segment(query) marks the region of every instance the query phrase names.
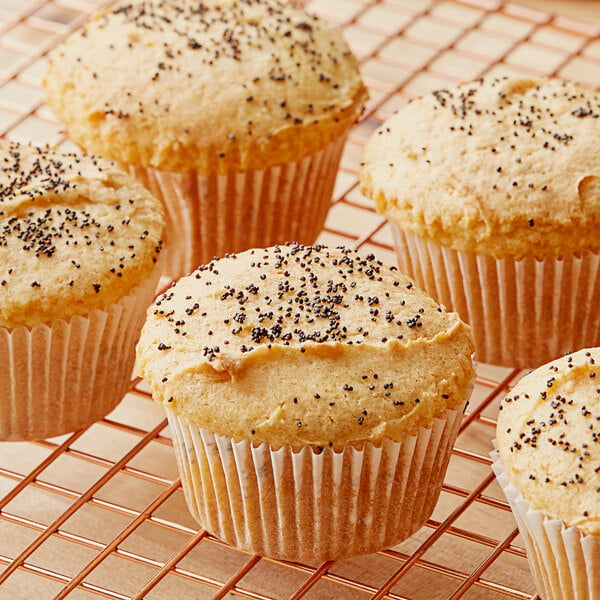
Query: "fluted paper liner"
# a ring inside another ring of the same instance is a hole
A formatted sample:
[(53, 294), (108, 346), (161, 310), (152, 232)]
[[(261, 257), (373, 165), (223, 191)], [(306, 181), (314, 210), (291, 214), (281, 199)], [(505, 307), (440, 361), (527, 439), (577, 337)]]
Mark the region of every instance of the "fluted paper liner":
[(167, 241), (165, 275), (173, 279), (188, 273), (201, 264), (207, 263), (214, 257), (255, 247), (264, 247), (289, 241), (312, 244), (321, 231), (331, 204), (336, 175), (346, 138), (345, 134), (319, 151), (300, 160), (259, 170), (204, 176), (193, 171), (181, 174), (133, 165), (122, 165), (158, 198), (162, 200), (167, 212), (166, 237)]
[(510, 258), (499, 259), (455, 250), (402, 230), (391, 224), (400, 270), (413, 278), (420, 287), (449, 309), (459, 313), (462, 319), (471, 325), (479, 361), (517, 368), (533, 368), (552, 360), (568, 351), (600, 345), (600, 311), (596, 308), (600, 298), (600, 255), (590, 252), (558, 258), (547, 258), (543, 260), (527, 257), (517, 261)]
[(152, 300), (163, 264), (157, 264), (149, 278), (119, 301), (102, 310), (93, 310), (86, 316), (77, 316), (31, 327), (0, 328), (0, 440), (24, 440), (43, 439), (80, 429), (104, 417), (120, 402), (130, 383), (135, 355), (135, 345), (145, 318), (145, 311)]
[(428, 520), (437, 502), (465, 404), (433, 421), (431, 428), (421, 428), (416, 436), (408, 437), (402, 442), (385, 441), (379, 446), (364, 442), (361, 450), (350, 445), (338, 452), (328, 448), (317, 449), (308, 445), (297, 452), (288, 446), (275, 449), (264, 443), (257, 445), (214, 434), (189, 424), (167, 409), (183, 489), (191, 513), (204, 528), (229, 544), (256, 554), (284, 560), (315, 562), (374, 552), (398, 543), (411, 535)]
[(597, 536), (585, 535), (575, 527), (567, 527), (559, 520), (548, 518), (541, 511), (533, 509), (531, 505), (511, 482), (505, 471), (497, 451), (490, 453), (493, 461), (492, 467), (499, 483), (510, 505), (525, 545), (529, 565), (539, 594), (543, 600), (600, 600), (600, 540)]

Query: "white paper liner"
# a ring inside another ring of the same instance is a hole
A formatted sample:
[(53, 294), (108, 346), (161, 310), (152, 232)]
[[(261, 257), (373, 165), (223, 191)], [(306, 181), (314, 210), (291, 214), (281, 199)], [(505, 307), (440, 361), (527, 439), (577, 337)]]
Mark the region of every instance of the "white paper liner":
[(267, 444), (252, 445), (249, 441), (236, 442), (229, 437), (216, 435), (189, 424), (167, 409), (183, 489), (191, 513), (204, 528), (229, 544), (254, 553), (278, 559), (305, 562), (317, 562), (374, 552), (395, 545), (417, 531), (429, 518), (437, 502), (466, 401), (459, 408), (447, 411), (444, 418), (435, 419), (431, 428), (421, 428), (417, 435), (400, 442), (385, 440), (379, 447), (366, 442), (362, 450), (349, 446), (337, 453), (328, 447), (318, 451), (308, 446), (297, 452), (287, 445), (275, 450)]
[(73, 316), (69, 321), (61, 320), (32, 327), (0, 328), (0, 441), (44, 439), (83, 428), (105, 416), (120, 402), (130, 383), (135, 355), (135, 348), (145, 317), (146, 309), (152, 300), (162, 268), (160, 259), (150, 277), (118, 302), (102, 310), (93, 310), (86, 316)]
[(449, 309), (457, 312), (472, 327), (478, 361), (517, 368), (534, 368), (558, 357), (568, 351), (600, 345), (600, 311), (596, 308), (600, 298), (600, 255), (591, 252), (559, 258), (536, 259), (530, 256), (518, 261), (509, 258), (499, 259), (453, 250), (416, 235), (404, 232), (391, 223), (400, 270), (411, 276), (420, 287)]
[(256, 247), (264, 247), (288, 241), (312, 244), (321, 231), (331, 204), (336, 175), (346, 138), (344, 135), (317, 152), (301, 160), (259, 170), (204, 176), (193, 171), (181, 174), (133, 165), (122, 166), (164, 203), (167, 213), (166, 234), (167, 244), (165, 274), (172, 279), (178, 278), (215, 257)]
[(559, 520), (546, 518), (542, 512), (534, 509), (511, 482), (504, 469), (498, 452), (494, 450), (490, 455), (493, 461), (492, 467), (499, 483), (510, 505), (525, 545), (528, 560), (536, 585), (538, 593), (543, 600), (600, 600), (600, 538), (590, 535), (585, 535), (575, 527), (568, 528)]

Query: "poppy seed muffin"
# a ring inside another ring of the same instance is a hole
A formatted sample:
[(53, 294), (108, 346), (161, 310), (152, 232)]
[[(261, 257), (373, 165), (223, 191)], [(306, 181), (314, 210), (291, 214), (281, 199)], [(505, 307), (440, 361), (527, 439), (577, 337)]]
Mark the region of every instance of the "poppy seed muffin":
[(294, 5), (271, 0), (209, 0), (200, 4), (189, 0), (137, 0), (117, 3), (94, 17), (51, 54), (45, 84), (47, 101), (72, 138), (83, 147), (124, 164), (166, 204), (169, 215), (170, 250), (175, 274), (181, 275), (218, 254), (291, 239), (313, 241), (321, 230), (330, 202), (336, 170), (346, 134), (359, 115), (367, 95), (354, 58), (340, 33)]
[[(473, 346), (468, 326), (430, 300), (406, 278), (371, 255), (363, 257), (351, 250), (290, 245), (254, 250), (216, 260), (181, 279), (150, 308), (138, 347), (138, 370), (152, 388), (154, 399), (167, 407), (186, 496), (192, 513), (204, 527), (228, 542), (257, 553), (293, 560), (316, 561), (375, 551), (405, 539), (426, 521), (435, 505), (473, 376), (471, 357)], [(214, 447), (219, 447), (223, 470), (203, 468), (215, 460)], [(301, 501), (290, 498), (299, 485), (307, 496)], [(266, 461), (273, 466), (266, 475), (257, 464)], [(248, 489), (239, 489), (238, 478), (248, 478)], [(227, 488), (231, 501), (225, 502), (218, 491)], [(322, 501), (318, 510), (315, 501), (331, 496), (331, 507)]]
[(496, 436), (499, 455), (495, 469), (509, 499), (527, 546), (528, 556), (542, 598), (595, 598), (600, 592), (600, 577), (597, 572), (597, 558), (600, 554), (600, 413), (600, 390), (596, 377), (600, 363), (600, 347), (582, 350), (549, 363), (521, 379), (501, 404)]
[(400, 267), (436, 299), (457, 312), (472, 326), (479, 360), (516, 367), (535, 367), (566, 351), (600, 342), (600, 318), (594, 308), (597, 298), (600, 209), (600, 169), (596, 149), (600, 128), (600, 97), (596, 92), (559, 79), (500, 78), (481, 80), (438, 91), (411, 103), (384, 124), (366, 145), (361, 180), (363, 190), (392, 223)]
[(159, 276), (157, 261), (162, 248), (163, 215), (160, 203), (128, 175), (99, 159), (0, 140), (0, 392), (4, 400), (0, 405), (0, 439), (34, 439), (56, 435), (82, 427), (107, 414), (121, 398), (130, 380), (136, 339)]

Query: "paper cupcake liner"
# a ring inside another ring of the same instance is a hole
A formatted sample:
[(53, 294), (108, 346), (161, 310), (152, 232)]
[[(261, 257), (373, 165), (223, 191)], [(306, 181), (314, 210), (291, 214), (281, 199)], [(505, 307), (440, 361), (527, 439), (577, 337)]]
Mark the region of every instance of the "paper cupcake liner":
[(490, 455), (493, 461), (492, 467), (499, 483), (510, 505), (525, 545), (529, 565), (539, 594), (543, 600), (600, 600), (600, 539), (590, 535), (585, 535), (575, 527), (568, 528), (559, 520), (547, 518), (541, 511), (533, 509), (530, 504), (511, 482), (504, 469), (497, 451), (493, 451)]
[(149, 278), (119, 301), (103, 310), (93, 310), (86, 316), (73, 316), (69, 321), (61, 320), (31, 327), (0, 328), (0, 441), (44, 439), (82, 428), (104, 417), (120, 402), (130, 383), (135, 355), (135, 345), (145, 318), (146, 309), (151, 302), (159, 279), (162, 265), (160, 260)]
[(258, 170), (203, 176), (193, 171), (183, 174), (161, 171), (155, 168), (132, 165), (123, 165), (131, 174), (165, 204), (167, 214), (166, 233), (167, 243), (165, 275), (173, 279), (185, 274), (215, 257), (256, 247), (264, 247), (289, 241), (311, 244), (322, 230), (330, 206), (338, 167), (346, 138), (346, 134), (316, 153), (301, 160)]
[(411, 535), (428, 520), (437, 502), (465, 404), (457, 409), (447, 411), (443, 418), (435, 419), (430, 428), (421, 428), (417, 435), (400, 442), (386, 440), (379, 446), (364, 442), (362, 449), (349, 446), (338, 452), (328, 448), (318, 449), (308, 446), (296, 452), (289, 446), (274, 449), (264, 443), (257, 445), (214, 434), (184, 422), (180, 417), (167, 410), (184, 493), (191, 513), (204, 528), (229, 544), (253, 553), (278, 559), (305, 562), (317, 562), (373, 552), (395, 545)]
[(577, 255), (539, 260), (529, 256), (517, 261), (509, 258), (499, 259), (453, 250), (416, 235), (401, 231), (397, 226), (391, 224), (400, 269), (413, 278), (417, 284), (447, 308), (457, 312), (472, 327), (478, 361), (517, 368), (534, 368), (558, 357), (566, 352), (600, 345), (600, 312), (596, 308), (600, 297), (600, 255), (589, 252)]

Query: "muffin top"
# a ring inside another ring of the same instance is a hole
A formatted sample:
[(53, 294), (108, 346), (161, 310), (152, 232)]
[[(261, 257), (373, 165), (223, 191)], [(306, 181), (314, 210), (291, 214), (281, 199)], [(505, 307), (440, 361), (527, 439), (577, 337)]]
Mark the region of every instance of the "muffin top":
[(218, 434), (270, 444), (331, 446), (338, 449), (349, 443), (386, 438), (400, 440), (462, 402), (473, 377), (471, 357), (473, 345), (469, 327), (413, 286), (412, 281), (370, 255), (362, 257), (353, 250), (295, 245), (257, 249), (216, 260), (181, 279), (151, 305), (138, 347), (138, 369), (152, 388), (153, 396), (187, 421)]
[(497, 428), (497, 443), (502, 463), (510, 479), (534, 509), (541, 510), (545, 515), (562, 521), (567, 526), (575, 526), (587, 534), (600, 535), (600, 348), (582, 350), (544, 365), (520, 380), (509, 396), (502, 401)]
[(21, 325), (30, 326), (76, 315), (83, 315), (117, 301), (150, 275), (161, 249), (164, 217), (161, 204), (129, 176), (97, 158), (63, 153), (54, 150), (0, 140), (0, 326), (9, 328)]
[(129, 0), (118, 2), (89, 21), (51, 54), (45, 82), (47, 101), (67, 129), (70, 137), (85, 148), (115, 160), (179, 172), (195, 169), (204, 174), (234, 170), (260, 169), (303, 157), (322, 148), (345, 132), (359, 115), (367, 95), (355, 60), (341, 34), (294, 5), (273, 0)]
[(434, 92), (407, 105), (378, 129), (366, 145), (361, 180), (363, 192), (375, 200), (378, 209), (402, 229), (458, 250), (492, 256), (496, 258), (534, 256), (541, 258), (587, 250), (600, 251), (600, 163), (596, 146), (600, 137), (600, 96), (594, 91), (557, 79), (538, 80), (502, 78), (478, 81)]

